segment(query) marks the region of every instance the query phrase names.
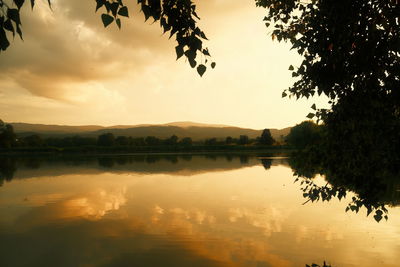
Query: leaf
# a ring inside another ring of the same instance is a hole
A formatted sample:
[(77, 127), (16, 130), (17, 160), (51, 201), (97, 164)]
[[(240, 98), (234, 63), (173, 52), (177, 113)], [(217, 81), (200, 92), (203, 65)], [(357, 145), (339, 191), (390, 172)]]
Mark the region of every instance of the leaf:
[(205, 34), (204, 32), (200, 32), (201, 39), (202, 38), (206, 40), (208, 40), (208, 39)]
[(203, 49), (203, 54), (207, 56), (210, 56), (208, 49)]
[(109, 13), (110, 12), (111, 4), (106, 0), (104, 2), (105, 8), (106, 6), (107, 13)]
[(316, 110), (316, 105), (314, 104), (310, 107), (314, 110)]
[(193, 68), (196, 67), (197, 63), (193, 58), (188, 58), (190, 66)]
[(382, 216), (377, 214), (375, 216), (374, 214), (374, 219), (379, 223), (382, 218)]
[(124, 6), (120, 8), (118, 12), (118, 15), (126, 17), (130, 17), (129, 16), (128, 8), (125, 6)]
[(119, 5), (117, 2), (113, 2), (112, 4), (111, 2), (110, 8), (111, 12), (114, 17), (116, 17)]
[(7, 19), (4, 23), (4, 27), (3, 25), (4, 29), (5, 29), (13, 33), (13, 36), (15, 36), (15, 30), (12, 24), (10, 19)]
[(197, 71), (201, 77), (202, 77), (206, 70), (206, 66), (202, 64), (201, 64), (197, 67)]
[(306, 117), (310, 119), (311, 119), (316, 115), (313, 113), (309, 113)]
[(211, 63), (211, 68), (214, 69), (216, 67), (216, 63), (214, 62)]
[(163, 29), (164, 34), (169, 28), (169, 26), (166, 19), (165, 18), (161, 18), (160, 21), (160, 25)]
[(287, 95), (287, 93), (285, 92), (282, 93), (282, 98), (286, 97)]
[(105, 2), (105, 0), (96, 0), (97, 4), (96, 5), (96, 10), (94, 11), (98, 12), (96, 11), (103, 6)]
[(149, 6), (143, 5), (142, 8), (142, 12), (143, 12), (145, 16), (145, 20), (146, 22), (151, 15), (151, 10)]
[(8, 49), (7, 48), (10, 44), (7, 38), (5, 31), (1, 28), (0, 29), (0, 49), (4, 51), (4, 50)]
[(18, 9), (8, 9), (7, 12), (7, 16), (17, 24), (15, 25), (20, 25), (21, 23)]
[(114, 18), (110, 15), (103, 13), (105, 14), (102, 14), (101, 18), (104, 25), (104, 27), (106, 27), (114, 21)]
[(121, 21), (118, 17), (116, 20), (116, 23), (119, 29), (121, 29)]
[(14, 2), (16, 5), (18, 9), (19, 10), (22, 6), (24, 4), (25, 0), (14, 0)]
[(18, 34), (21, 40), (23, 40), (22, 31), (19, 25), (17, 23), (16, 27), (16, 31)]
[(179, 45), (175, 47), (176, 52), (177, 56), (177, 60), (181, 57), (182, 57), (184, 53), (183, 48), (183, 47)]
[(291, 71), (295, 70), (294, 69), (294, 68), (291, 64), (289, 67), (290, 72)]

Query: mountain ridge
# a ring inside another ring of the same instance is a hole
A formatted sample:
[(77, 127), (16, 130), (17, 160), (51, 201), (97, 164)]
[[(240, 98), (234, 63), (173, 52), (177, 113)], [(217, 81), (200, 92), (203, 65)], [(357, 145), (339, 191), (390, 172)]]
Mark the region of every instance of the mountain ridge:
[[(88, 125), (72, 126), (66, 125), (44, 124), (21, 123), (21, 122), (10, 123), (14, 128), (15, 132), (23, 136), (35, 133), (48, 137), (61, 137), (77, 135), (86, 136), (96, 136), (101, 134), (110, 132), (117, 136), (126, 136), (139, 137), (154, 136), (160, 138), (166, 138), (176, 134), (179, 138), (190, 137), (194, 140), (203, 140), (207, 138), (212, 138), (223, 139), (229, 136), (237, 138), (241, 135), (246, 135), (250, 138), (255, 138), (261, 135), (262, 130), (219, 124), (209, 124), (186, 121), (181, 122), (174, 122), (162, 124), (149, 124), (127, 125), (99, 126), (101, 125)], [(286, 136), (289, 132), (291, 127), (280, 129), (270, 129), (272, 137), (277, 140), (281, 139), (281, 136)]]

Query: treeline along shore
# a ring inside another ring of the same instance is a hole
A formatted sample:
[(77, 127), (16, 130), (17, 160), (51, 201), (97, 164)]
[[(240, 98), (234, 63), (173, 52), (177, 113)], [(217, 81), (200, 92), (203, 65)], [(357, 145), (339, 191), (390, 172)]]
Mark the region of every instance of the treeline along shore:
[(95, 154), (102, 153), (182, 153), (211, 152), (243, 152), (260, 151), (271, 152), (283, 150), (287, 151), (303, 149), (310, 146), (318, 146), (323, 138), (324, 125), (318, 125), (311, 121), (305, 121), (291, 128), (289, 133), (285, 136), (281, 136), (278, 141), (273, 138), (269, 129), (260, 130), (260, 136), (252, 138), (245, 134), (236, 136), (216, 137), (198, 139), (192, 139), (192, 137), (179, 137), (175, 134), (166, 138), (162, 138), (151, 135), (143, 137), (139, 137), (116, 135), (110, 132), (101, 133), (96, 136), (75, 135), (65, 136), (48, 136), (37, 133), (32, 133), (28, 135), (24, 134), (15, 133), (12, 125), (4, 123), (0, 119), (0, 154), (57, 153), (91, 153)]
[(238, 151), (242, 152), (247, 151), (269, 151), (288, 150), (293, 148), (293, 146), (280, 142), (275, 141), (272, 137), (269, 129), (263, 130), (261, 136), (254, 138), (250, 138), (246, 135), (241, 135), (236, 137), (228, 136), (225, 138), (209, 138), (202, 140), (194, 140), (190, 137), (180, 137), (173, 135), (167, 138), (160, 138), (153, 136), (140, 137), (122, 136), (116, 136), (112, 133), (107, 133), (101, 134), (96, 137), (79, 136), (79, 135), (63, 137), (44, 137), (39, 134), (33, 134), (26, 136), (19, 136), (15, 134), (12, 125), (3, 123), (1, 126), (0, 139), (0, 154), (41, 153), (159, 153), (157, 152), (166, 153), (171, 152), (175, 153), (186, 152), (206, 152), (229, 151), (233, 152)]

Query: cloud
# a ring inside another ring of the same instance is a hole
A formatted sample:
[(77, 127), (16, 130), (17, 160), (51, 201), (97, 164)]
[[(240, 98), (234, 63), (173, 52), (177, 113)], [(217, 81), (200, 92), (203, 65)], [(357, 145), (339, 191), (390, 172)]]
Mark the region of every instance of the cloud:
[[(176, 43), (172, 40), (167, 42), (167, 36), (162, 36), (161, 30), (157, 23), (151, 26), (146, 23), (136, 4), (128, 4), (131, 17), (122, 21), (122, 30), (118, 30), (114, 23), (105, 30), (100, 19), (100, 14), (105, 11), (101, 9), (95, 14), (95, 3), (91, 1), (68, 0), (70, 1), (54, 1), (52, 10), (44, 3), (38, 2), (33, 12), (27, 4), (22, 9), (22, 18), (24, 37), (24, 43), (17, 38), (8, 50), (0, 55), (0, 77), (7, 77), (13, 79), (17, 85), (27, 90), (34, 95), (61, 100), (71, 100), (67, 91), (74, 90), (73, 85), (96, 81), (99, 82), (118, 79), (129, 76), (133, 77), (145, 71), (147, 67), (156, 65), (166, 55), (171, 55), (171, 60), (175, 57), (173, 48)], [(219, 0), (215, 0), (200, 4), (200, 9), (206, 19), (213, 17), (219, 17), (221, 13), (239, 9), (242, 4), (234, 4)]]
[(26, 5), (22, 12), (22, 17), (24, 36), (25, 41), (15, 40), (7, 51), (1, 54), (0, 61), (0, 77), (11, 79), (19, 86), (27, 90), (34, 95), (61, 100), (71, 100), (69, 91), (73, 90), (76, 85), (84, 85), (89, 82), (100, 82), (111, 81), (128, 76), (133, 77), (142, 71), (153, 60), (162, 55), (165, 48), (163, 43), (159, 41), (159, 35), (153, 33), (155, 28), (138, 23), (139, 17), (125, 20), (121, 32), (114, 28), (104, 29), (101, 23), (99, 14), (94, 14), (94, 6), (92, 2), (75, 0), (54, 2), (54, 12), (43, 4), (38, 6), (32, 11)]

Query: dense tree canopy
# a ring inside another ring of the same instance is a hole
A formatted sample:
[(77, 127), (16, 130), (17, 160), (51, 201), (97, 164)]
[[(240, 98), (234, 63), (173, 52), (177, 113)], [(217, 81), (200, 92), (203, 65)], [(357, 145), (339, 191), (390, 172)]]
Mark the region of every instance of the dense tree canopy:
[(290, 95), (298, 98), (324, 94), (330, 98), (332, 106), (331, 110), (320, 110), (309, 114), (310, 119), (315, 115), (324, 122), (325, 133), (321, 147), (326, 153), (319, 158), (344, 177), (348, 177), (350, 169), (354, 173), (366, 167), (370, 175), (385, 170), (398, 171), (400, 164), (400, 25), (400, 0), (311, 0), (307, 1), (289, 0), (280, 1), (272, 0), (257, 0), (257, 6), (267, 8), (266, 24), (273, 28), (272, 39), (288, 41), (303, 59), (299, 67), (289, 66), (293, 76), (299, 79), (282, 96)]
[(321, 141), (322, 135), (322, 126), (316, 124), (312, 121), (305, 121), (293, 127), (285, 138), (287, 143), (293, 146), (300, 148), (304, 148), (308, 146), (316, 145), (317, 143)]
[(333, 100), (337, 100), (356, 90), (369, 91), (373, 90), (390, 94), (399, 102), (399, 78), (400, 73), (399, 62), (400, 56), (399, 29), (400, 2), (396, 0), (354, 0), (350, 1), (342, 0), (307, 1), (289, 0), (282, 1), (270, 0), (257, 0), (257, 5), (268, 8), (268, 13), (265, 19), (266, 23), (274, 28), (272, 34), (273, 38), (290, 41), (292, 48), (305, 58), (298, 68), (290, 67), (294, 77), (301, 77), (288, 91), (297, 97), (306, 97), (323, 93)]

